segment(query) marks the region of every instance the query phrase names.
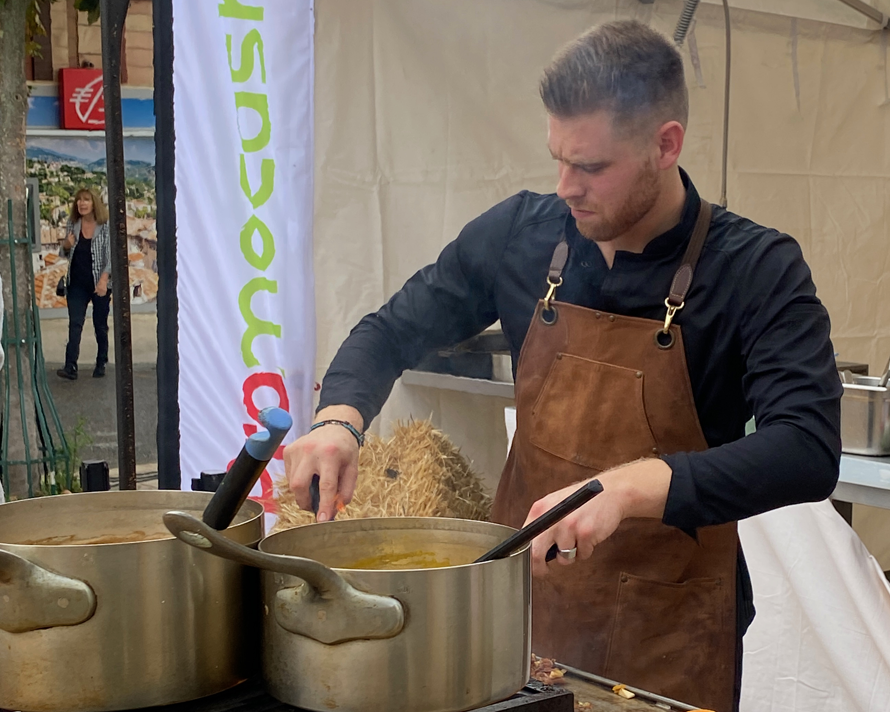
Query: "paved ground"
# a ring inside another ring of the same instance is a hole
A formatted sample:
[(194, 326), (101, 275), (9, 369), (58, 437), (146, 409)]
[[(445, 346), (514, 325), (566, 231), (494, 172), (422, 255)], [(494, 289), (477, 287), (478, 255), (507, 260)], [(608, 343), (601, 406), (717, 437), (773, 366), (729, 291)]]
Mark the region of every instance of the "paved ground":
[[(157, 319), (155, 313), (133, 313), (131, 317), (131, 329), (133, 348), (133, 365), (155, 365), (157, 358)], [(67, 342), (68, 320), (63, 310), (51, 310), (41, 312), (41, 329), (45, 360), (49, 363), (64, 362), (65, 349)], [(80, 369), (92, 371), (95, 362), (96, 344), (93, 330), (91, 313), (88, 313), (82, 336)], [(115, 358), (114, 351), (113, 320), (110, 315), (109, 320), (110, 362), (114, 364)]]
[[(114, 470), (117, 466), (117, 440), (113, 328), (110, 337), (112, 348), (106, 378), (92, 379), (96, 345), (90, 316), (85, 326), (81, 349), (80, 376), (75, 382), (62, 379), (56, 375), (56, 370), (62, 367), (67, 336), (67, 318), (43, 318), (41, 324), (45, 360), (47, 364), (47, 379), (66, 434), (72, 434), (80, 421), (92, 441), (78, 455), (79, 459), (105, 459)], [(134, 405), (136, 429), (136, 456), (140, 471), (146, 473), (156, 469), (157, 455), (156, 429), (157, 425), (156, 314), (133, 314), (131, 324), (133, 338), (134, 384)]]

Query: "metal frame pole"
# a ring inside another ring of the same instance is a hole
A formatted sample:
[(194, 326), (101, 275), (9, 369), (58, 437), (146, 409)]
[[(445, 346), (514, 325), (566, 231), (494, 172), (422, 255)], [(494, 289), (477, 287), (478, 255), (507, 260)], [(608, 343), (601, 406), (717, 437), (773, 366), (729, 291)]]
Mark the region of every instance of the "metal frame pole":
[(100, 0), (104, 95), (106, 127), (105, 132), (111, 245), (113, 314), (115, 355), (119, 488), (136, 490), (135, 424), (128, 250), (127, 238), (124, 161), (120, 87), (122, 40), (125, 21), (130, 0)]
[(175, 155), (173, 63), (174, 54), (173, 33), (173, 0), (153, 0), (154, 28), (154, 106), (156, 119), (155, 142), (159, 289), (157, 298), (158, 340), (157, 375), (158, 415), (157, 444), (160, 489), (181, 489), (179, 420), (178, 305), (177, 285), (175, 187)]

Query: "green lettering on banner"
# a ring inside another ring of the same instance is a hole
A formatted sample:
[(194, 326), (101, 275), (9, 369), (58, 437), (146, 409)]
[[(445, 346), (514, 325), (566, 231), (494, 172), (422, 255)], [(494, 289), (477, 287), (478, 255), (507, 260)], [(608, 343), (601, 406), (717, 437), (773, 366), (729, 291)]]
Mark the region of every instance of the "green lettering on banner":
[(275, 163), (273, 159), (264, 158), (261, 163), (261, 183), (256, 193), (252, 192), (247, 174), (245, 154), (240, 154), (240, 185), (243, 192), (255, 210), (267, 202), (271, 195), (274, 189)]
[(222, 0), (218, 5), (219, 16), (241, 20), (262, 21), (264, 16), (264, 8), (241, 4), (243, 3), (238, 0)]
[[(240, 158), (240, 188), (255, 210), (267, 203), (273, 194), (275, 185), (275, 159), (263, 158), (260, 165), (260, 184), (254, 193), (248, 176), (246, 154), (258, 152), (269, 146), (271, 139), (271, 125), (268, 96), (264, 93), (235, 91), (235, 105), (242, 151)], [(242, 359), (246, 367), (251, 368), (261, 365), (253, 351), (254, 340), (259, 336), (265, 335), (280, 339), (282, 327), (274, 322), (258, 318), (253, 312), (252, 299), (259, 292), (278, 293), (278, 282), (261, 276), (247, 282), (238, 295), (239, 309), (246, 326), (241, 342)], [(225, 39), (231, 81), (235, 84), (251, 81), (258, 58), (261, 83), (266, 84), (266, 73), (263, 38), (258, 30), (254, 28), (247, 31), (241, 41), (237, 68), (233, 54), (233, 34), (226, 34)], [(276, 251), (273, 233), (260, 218), (252, 213), (240, 231), (240, 249), (249, 266), (261, 271), (267, 270), (273, 262)], [(263, 21), (265, 8), (246, 4), (237, 0), (223, 0), (217, 4), (220, 17), (252, 21)], [(241, 108), (256, 111), (261, 125), (255, 136), (245, 138), (242, 128)], [(254, 247), (254, 238), (258, 232), (263, 246), (258, 254)]]
[[(268, 99), (267, 95), (253, 92), (235, 92), (236, 109), (251, 109), (257, 112), (261, 120), (261, 128), (255, 137), (247, 139), (241, 136), (242, 149), (246, 153), (253, 153), (261, 150), (268, 145), (271, 137), (271, 123), (269, 115)], [(241, 130), (239, 118), (239, 136)]]
[(247, 326), (241, 341), (241, 348), (243, 361), (248, 368), (260, 365), (253, 352), (252, 346), (254, 339), (262, 335), (268, 335), (277, 338), (281, 338), (281, 326), (269, 321), (260, 319), (253, 314), (251, 303), (252, 298), (258, 291), (265, 291), (276, 295), (278, 291), (277, 282), (263, 277), (258, 277), (249, 281), (241, 290), (238, 300), (240, 310)]
[(232, 35), (226, 34), (226, 45), (231, 76), (233, 82), (242, 83), (250, 80), (254, 67), (254, 49), (256, 49), (261, 71), (261, 81), (266, 84), (266, 74), (264, 56), (264, 47), (262, 37), (257, 29), (252, 29), (244, 37), (241, 44), (241, 59), (239, 68), (235, 69), (232, 62)]
[[(250, 265), (262, 271), (266, 270), (273, 261), (275, 254), (275, 247), (273, 235), (265, 223), (255, 215), (251, 215), (240, 233), (240, 244), (242, 252)], [(262, 254), (257, 254), (253, 247), (253, 235), (257, 231), (262, 239), (263, 247)]]

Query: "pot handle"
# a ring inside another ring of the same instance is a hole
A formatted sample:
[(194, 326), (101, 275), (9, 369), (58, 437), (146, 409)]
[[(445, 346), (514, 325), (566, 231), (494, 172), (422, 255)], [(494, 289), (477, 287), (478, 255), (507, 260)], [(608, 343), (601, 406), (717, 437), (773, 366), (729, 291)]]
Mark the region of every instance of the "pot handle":
[(366, 593), (356, 589), (335, 571), (314, 560), (298, 557), (271, 554), (250, 549), (234, 542), (189, 514), (173, 511), (163, 515), (164, 522), (170, 532), (186, 543), (216, 555), (246, 565), (303, 579), (305, 584), (295, 588), (282, 589), (277, 593), (274, 614), (279, 625), (287, 631), (331, 645), (359, 639), (382, 639), (394, 637), (404, 628), (405, 617), (403, 605), (396, 598)]
[(86, 582), (56, 574), (6, 550), (0, 549), (0, 629), (14, 634), (55, 627), (77, 625), (91, 619), (96, 609), (96, 595)]

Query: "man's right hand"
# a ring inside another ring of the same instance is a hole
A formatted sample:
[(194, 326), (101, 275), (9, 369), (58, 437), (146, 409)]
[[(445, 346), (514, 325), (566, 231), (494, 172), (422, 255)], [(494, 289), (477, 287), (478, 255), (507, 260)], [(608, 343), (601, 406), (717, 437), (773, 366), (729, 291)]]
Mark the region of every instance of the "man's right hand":
[[(317, 521), (324, 522), (334, 518), (338, 501), (345, 505), (350, 502), (354, 494), (358, 473), (359, 446), (357, 440), (348, 429), (338, 424), (328, 424), (305, 435), (287, 446), (284, 452), (285, 470), (290, 489), (294, 492), (297, 503), (303, 510), (311, 510), (310, 486), (313, 475), (319, 475), (319, 490), (320, 498)], [(350, 406), (338, 405), (325, 408), (317, 414), (315, 422), (327, 420), (347, 420), (359, 431), (363, 431), (363, 419), (358, 410)]]

